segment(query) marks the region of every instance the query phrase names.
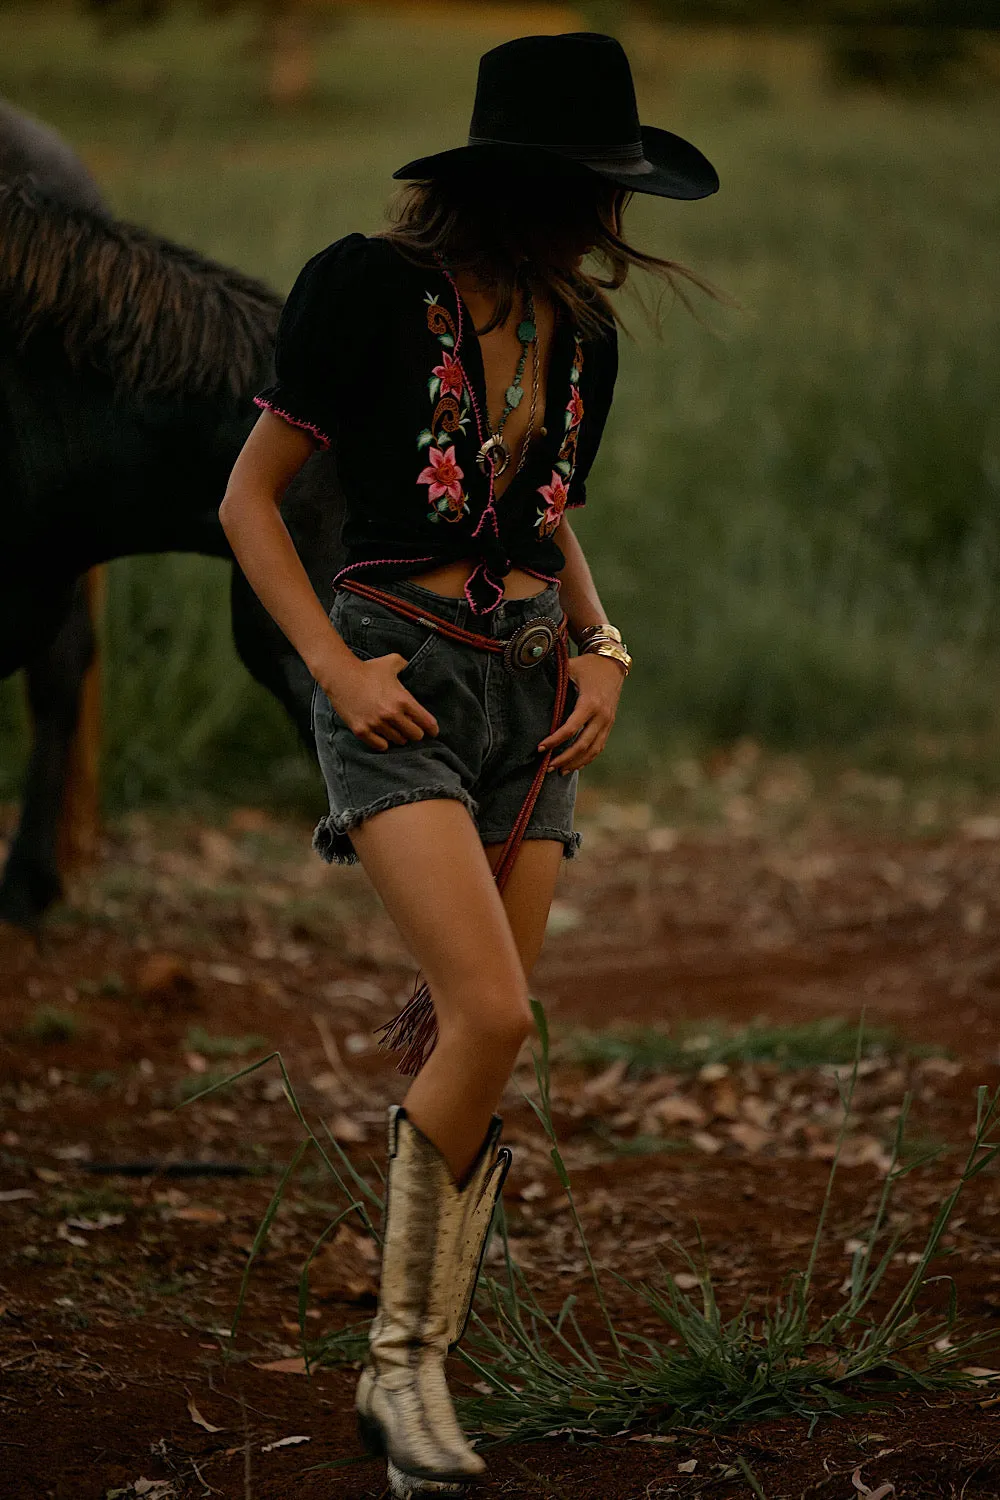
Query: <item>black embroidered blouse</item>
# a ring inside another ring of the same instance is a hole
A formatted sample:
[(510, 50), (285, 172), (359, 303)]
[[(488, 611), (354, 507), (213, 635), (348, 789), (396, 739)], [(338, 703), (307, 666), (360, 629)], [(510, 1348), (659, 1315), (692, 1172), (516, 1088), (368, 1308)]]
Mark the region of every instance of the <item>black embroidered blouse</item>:
[(413, 265), (386, 239), (354, 233), (332, 244), (306, 264), (292, 288), (281, 317), (275, 356), (276, 382), (254, 400), (333, 450), (347, 506), (342, 534), (347, 564), (337, 578), (352, 574), (374, 579), (406, 576), (468, 556), (477, 560), (465, 592), (476, 613), (489, 613), (503, 598), (503, 576), (514, 566), (549, 580), (565, 565), (553, 536), (565, 509), (584, 505), (586, 479), (596, 453), (611, 403), (617, 368), (617, 341), (614, 333), (585, 341), (561, 309), (555, 325), (543, 419), (547, 436), (535, 438), (523, 468), (499, 497), (476, 463), (476, 453), (488, 434), (483, 360), (473, 322), (447, 270)]

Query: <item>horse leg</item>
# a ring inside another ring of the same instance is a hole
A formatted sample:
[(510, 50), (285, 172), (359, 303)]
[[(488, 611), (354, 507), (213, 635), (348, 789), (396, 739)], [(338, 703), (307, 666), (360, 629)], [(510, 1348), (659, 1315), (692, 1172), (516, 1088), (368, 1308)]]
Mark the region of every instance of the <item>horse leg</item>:
[(33, 725), (33, 737), (19, 821), (0, 882), (0, 917), (34, 932), (47, 908), (63, 893), (57, 862), (57, 847), (67, 771), (79, 711), (81, 687), (95, 651), (95, 637), (83, 578), (76, 580), (67, 609), (55, 638), (25, 664), (26, 684)]

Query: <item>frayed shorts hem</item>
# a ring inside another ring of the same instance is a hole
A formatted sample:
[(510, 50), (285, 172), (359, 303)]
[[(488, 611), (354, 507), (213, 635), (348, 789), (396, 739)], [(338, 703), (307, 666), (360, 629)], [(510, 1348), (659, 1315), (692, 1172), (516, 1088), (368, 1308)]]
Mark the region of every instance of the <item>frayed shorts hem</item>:
[[(530, 825), (524, 835), (524, 840), (548, 840), (563, 843), (563, 858), (570, 859), (575, 858), (581, 846), (582, 836), (579, 832), (536, 825)], [(480, 837), (485, 845), (504, 844), (511, 830), (499, 833), (495, 833), (489, 830), (480, 830)]]
[(430, 800), (454, 800), (461, 803), (475, 820), (477, 808), (475, 800), (463, 789), (426, 786), (390, 793), (361, 808), (349, 808), (339, 813), (329, 813), (318, 822), (313, 835), (312, 846), (325, 862), (346, 865), (358, 864), (358, 857), (348, 833), (374, 815), (395, 807)]
[[(374, 815), (395, 807), (430, 800), (455, 800), (465, 806), (475, 821), (478, 803), (463, 790), (428, 786), (386, 795), (362, 808), (351, 808), (339, 813), (329, 813), (318, 822), (313, 835), (312, 846), (325, 862), (342, 865), (358, 864), (358, 857), (349, 835), (350, 831)], [(572, 859), (578, 854), (582, 840), (581, 833), (532, 824), (523, 836), (527, 840), (550, 840), (562, 843), (564, 859)], [(509, 834), (509, 829), (498, 833), (479, 829), (479, 836), (484, 844), (504, 844)]]

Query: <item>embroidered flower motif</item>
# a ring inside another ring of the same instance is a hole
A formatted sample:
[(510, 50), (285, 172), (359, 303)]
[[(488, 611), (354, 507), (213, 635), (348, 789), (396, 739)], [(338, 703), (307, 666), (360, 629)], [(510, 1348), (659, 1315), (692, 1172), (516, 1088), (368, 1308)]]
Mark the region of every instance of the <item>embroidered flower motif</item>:
[(455, 448), (449, 441), (455, 433), (465, 434), (471, 415), (471, 405), (466, 376), (459, 355), (449, 352), (456, 348), (457, 330), (451, 314), (432, 293), (426, 292), (424, 299), (427, 309), (427, 325), (441, 346), (441, 363), (433, 367), (428, 383), (428, 394), (434, 405), (429, 426), (419, 433), (417, 439), (418, 453), (427, 450), (428, 463), (418, 477), (417, 484), (428, 484), (429, 520), (457, 522), (470, 509), (461, 482), (465, 475), (455, 457)]
[(457, 397), (462, 395), (464, 384), (463, 370), (460, 361), (445, 351), (443, 355), (443, 363), (433, 369), (433, 375), (439, 379), (439, 392), (441, 396), (451, 395)]
[(575, 468), (579, 433), (584, 414), (584, 404), (579, 386), (583, 359), (582, 343), (578, 334), (570, 377), (570, 392), (564, 419), (565, 431), (549, 484), (537, 487), (544, 504), (537, 510), (536, 525), (540, 538), (549, 538), (558, 527), (569, 499), (569, 490)]
[(546, 506), (539, 513), (538, 529), (542, 537), (551, 536), (558, 527), (568, 500), (568, 486), (557, 470), (553, 470), (550, 483), (539, 487), (538, 493), (543, 497)]
[(465, 498), (461, 483), (464, 473), (455, 458), (455, 449), (453, 445), (444, 451), (435, 447), (431, 448), (428, 456), (430, 461), (418, 477), (417, 484), (428, 484), (428, 497), (437, 514), (449, 511), (459, 515), (465, 507)]

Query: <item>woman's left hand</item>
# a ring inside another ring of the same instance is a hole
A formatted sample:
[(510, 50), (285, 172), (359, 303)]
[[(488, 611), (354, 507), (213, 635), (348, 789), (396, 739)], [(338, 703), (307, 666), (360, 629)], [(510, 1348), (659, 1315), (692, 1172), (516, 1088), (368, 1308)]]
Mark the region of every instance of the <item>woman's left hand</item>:
[(604, 748), (615, 719), (625, 674), (623, 670), (613, 659), (592, 653), (572, 657), (569, 662), (569, 674), (577, 689), (578, 695), (573, 711), (564, 724), (540, 743), (539, 750), (556, 749), (572, 741), (567, 748), (553, 758), (548, 770), (568, 774), (583, 767), (598, 756)]

